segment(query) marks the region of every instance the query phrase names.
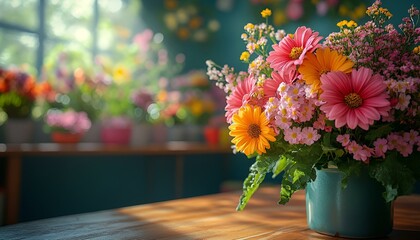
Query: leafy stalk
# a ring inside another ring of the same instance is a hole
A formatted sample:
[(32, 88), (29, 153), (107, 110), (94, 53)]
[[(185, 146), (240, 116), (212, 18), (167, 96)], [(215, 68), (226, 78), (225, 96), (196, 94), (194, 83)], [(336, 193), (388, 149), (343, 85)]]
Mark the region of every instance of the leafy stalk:
[(250, 171), (248, 177), (244, 180), (243, 187), (243, 192), (240, 198), (239, 203), (236, 209), (238, 211), (242, 211), (245, 207), (249, 200), (255, 192), (259, 187), (259, 186), (264, 180), (267, 173), (271, 172), (276, 163), (276, 158), (265, 156), (260, 155), (256, 157), (256, 162), (250, 167)]

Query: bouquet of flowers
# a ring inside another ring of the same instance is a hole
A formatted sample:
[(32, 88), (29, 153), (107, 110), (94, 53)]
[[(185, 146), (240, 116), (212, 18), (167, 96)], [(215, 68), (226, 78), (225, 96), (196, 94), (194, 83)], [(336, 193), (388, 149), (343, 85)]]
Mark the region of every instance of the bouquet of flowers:
[(275, 177), (282, 174), (281, 198), (279, 203), (286, 204), (295, 191), (305, 188), (307, 183), (316, 179), (316, 169), (337, 167), (344, 174), (343, 187), (350, 176), (359, 174), (362, 169), (384, 186), (384, 198), (390, 202), (398, 196), (410, 193), (416, 180), (420, 179), (420, 101), (419, 97), (420, 81), (420, 30), (418, 26), (419, 12), (413, 5), (408, 11), (409, 16), (403, 19), (398, 30), (385, 22), (393, 15), (377, 1), (365, 11), (371, 19), (359, 27), (354, 21), (338, 22), (339, 32), (332, 33), (323, 41), (318, 32), (304, 26), (298, 27), (293, 34), (287, 34), (282, 30), (276, 30), (268, 24), (269, 8), (260, 12), (267, 22), (257, 25), (248, 23), (242, 36), (247, 48), (239, 58), (249, 64), (248, 71), (236, 73), (230, 66), (219, 66), (211, 61), (207, 61), (209, 77), (227, 93), (226, 116), (235, 150), (256, 158), (243, 185), (243, 192), (237, 209), (241, 211), (269, 172)]
[(0, 108), (7, 114), (9, 118), (26, 118), (30, 116), (37, 94), (38, 90), (38, 86), (34, 78), (28, 74), (18, 69), (6, 69), (0, 68)]
[(49, 131), (54, 132), (62, 132), (71, 133), (82, 134), (89, 130), (91, 126), (91, 122), (86, 113), (87, 112), (77, 112), (71, 109), (66, 111), (56, 110), (49, 110), (45, 116), (45, 124)]

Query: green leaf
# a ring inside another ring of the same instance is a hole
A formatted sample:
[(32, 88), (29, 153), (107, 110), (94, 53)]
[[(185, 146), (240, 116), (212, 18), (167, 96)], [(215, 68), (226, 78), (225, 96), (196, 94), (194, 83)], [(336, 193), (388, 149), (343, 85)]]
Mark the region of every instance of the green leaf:
[(383, 197), (385, 198), (386, 202), (390, 202), (395, 199), (398, 195), (398, 189), (394, 188), (390, 185), (387, 185), (385, 189), (387, 190), (383, 193)]
[(249, 200), (258, 188), (265, 178), (266, 174), (272, 170), (274, 166), (277, 159), (272, 157), (266, 156), (261, 156), (261, 155), (256, 158), (256, 162), (250, 167), (250, 171), (248, 177), (244, 180), (243, 187), (243, 191), (236, 209), (238, 211), (242, 211), (245, 207)]
[(385, 125), (378, 128), (369, 130), (369, 131), (366, 135), (366, 139), (369, 141), (373, 141), (379, 138), (386, 136), (393, 130), (391, 126), (389, 125)]
[(311, 179), (315, 179), (315, 170), (310, 167), (300, 164), (296, 164), (285, 171), (284, 176), (282, 182), (280, 198), (279, 204), (286, 204), (297, 190), (304, 189), (306, 185)]
[(308, 181), (314, 180), (316, 176), (315, 169), (315, 164), (318, 162), (323, 151), (321, 144), (314, 144), (310, 146), (303, 145), (297, 148), (293, 151), (291, 155), (284, 155), (287, 160), (287, 165), (283, 176), (279, 204), (286, 204), (297, 190), (304, 189)]
[(280, 157), (280, 158), (276, 163), (273, 169), (273, 178), (274, 178), (280, 174), (285, 169), (287, 165), (287, 158), (283, 155), (281, 156)]
[(298, 169), (296, 169), (293, 173), (293, 179), (292, 183), (295, 183), (301, 179), (305, 176), (305, 172), (302, 171)]
[(330, 142), (331, 134), (332, 133), (326, 133), (323, 137), (323, 146), (327, 147), (331, 146), (331, 140)]
[(407, 167), (404, 163), (408, 160), (395, 151), (391, 151), (387, 156), (384, 161), (379, 161), (371, 162), (370, 166), (370, 170), (369, 175), (379, 181), (385, 187), (385, 191), (384, 195), (387, 201), (394, 200), (398, 196), (410, 194), (416, 181), (415, 176), (411, 169)]

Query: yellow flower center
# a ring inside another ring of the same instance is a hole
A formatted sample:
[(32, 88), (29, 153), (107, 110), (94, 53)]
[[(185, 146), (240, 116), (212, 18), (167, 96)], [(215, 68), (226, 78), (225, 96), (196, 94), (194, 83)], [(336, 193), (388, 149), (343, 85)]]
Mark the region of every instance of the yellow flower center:
[(363, 101), (363, 99), (356, 93), (351, 93), (344, 97), (344, 99), (346, 104), (351, 108), (356, 108), (362, 105)]
[(301, 47), (293, 47), (289, 55), (291, 59), (293, 59), (294, 60), (299, 58), (303, 51), (303, 48)]
[(249, 125), (248, 130), (247, 132), (249, 136), (253, 138), (257, 138), (259, 137), (261, 133), (261, 129), (259, 125), (253, 123)]

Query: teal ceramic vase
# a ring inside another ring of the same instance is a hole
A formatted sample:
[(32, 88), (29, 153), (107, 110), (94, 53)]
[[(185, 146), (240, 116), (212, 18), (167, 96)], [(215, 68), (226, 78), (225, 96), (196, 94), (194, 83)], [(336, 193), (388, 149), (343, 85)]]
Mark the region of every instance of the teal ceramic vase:
[(315, 181), (308, 184), (306, 190), (306, 202), (307, 220), (309, 228), (320, 233), (339, 237), (356, 238), (374, 238), (385, 237), (392, 231), (393, 223), (393, 205), (391, 202), (387, 203), (381, 194), (385, 191), (381, 184), (374, 179), (370, 178), (366, 170), (359, 176), (350, 176), (347, 187), (343, 189), (341, 183), (343, 173), (336, 169), (324, 169), (322, 170), (317, 170), (317, 176)]

